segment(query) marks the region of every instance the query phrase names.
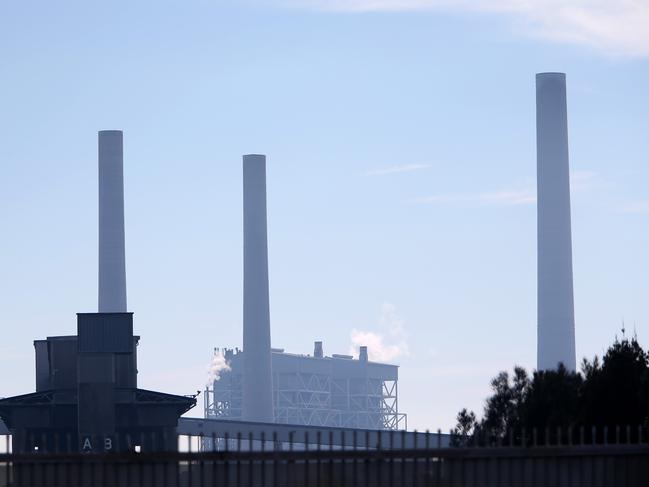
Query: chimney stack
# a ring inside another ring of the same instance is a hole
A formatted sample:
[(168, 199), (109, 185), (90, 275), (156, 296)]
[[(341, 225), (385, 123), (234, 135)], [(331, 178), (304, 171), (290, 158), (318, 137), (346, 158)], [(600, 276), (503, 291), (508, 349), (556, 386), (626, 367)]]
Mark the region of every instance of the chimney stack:
[(242, 419), (246, 421), (274, 422), (272, 386), (268, 269), (267, 236), (266, 185), (266, 159), (264, 155), (243, 155), (244, 248), (243, 353)]
[(314, 357), (317, 358), (323, 358), (323, 342), (321, 341), (315, 341), (314, 344)]
[(537, 310), (538, 314), (537, 345), (537, 369), (542, 370), (556, 369), (560, 362), (569, 370), (576, 369), (572, 259), (569, 162), (566, 89), (565, 73), (541, 73), (536, 75), (537, 171)]
[(122, 131), (114, 130), (106, 130), (98, 132), (98, 192), (99, 228), (98, 235), (99, 239), (98, 286), (98, 312), (127, 312), (126, 289), (124, 211), (123, 162), (123, 136)]
[(363, 362), (367, 362), (368, 360), (368, 351), (367, 346), (360, 346), (359, 349), (359, 361)]

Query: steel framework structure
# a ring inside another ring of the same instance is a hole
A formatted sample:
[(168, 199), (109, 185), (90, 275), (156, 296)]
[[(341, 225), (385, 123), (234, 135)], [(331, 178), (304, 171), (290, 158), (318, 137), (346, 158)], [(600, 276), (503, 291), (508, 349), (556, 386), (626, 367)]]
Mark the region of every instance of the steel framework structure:
[[(315, 426), (385, 430), (407, 430), (407, 415), (398, 411), (398, 366), (353, 359), (347, 356), (317, 357), (285, 353), (282, 349), (274, 349), (272, 354), (274, 415), (276, 423)], [(204, 417), (212, 419), (241, 420), (242, 400), (242, 351), (225, 349), (223, 353), (229, 369), (224, 370), (206, 387), (204, 397)]]

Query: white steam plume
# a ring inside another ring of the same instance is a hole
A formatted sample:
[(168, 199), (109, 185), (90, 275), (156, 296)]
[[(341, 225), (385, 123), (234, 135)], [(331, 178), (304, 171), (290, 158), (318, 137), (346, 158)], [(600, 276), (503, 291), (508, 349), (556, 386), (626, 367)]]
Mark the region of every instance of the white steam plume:
[(212, 385), (214, 381), (220, 380), (221, 373), (225, 371), (230, 371), (231, 369), (229, 362), (227, 361), (223, 352), (221, 349), (216, 348), (211, 362), (208, 369), (208, 378), (207, 382), (208, 386)]
[(368, 346), (368, 355), (370, 361), (388, 362), (402, 356), (406, 356), (409, 354), (407, 340), (407, 335), (405, 331), (404, 321), (397, 315), (395, 306), (389, 303), (384, 303), (381, 307), (381, 313), (379, 322), (380, 327), (385, 331), (382, 333), (353, 329), (350, 335), (351, 341), (350, 354), (358, 356), (359, 346)]

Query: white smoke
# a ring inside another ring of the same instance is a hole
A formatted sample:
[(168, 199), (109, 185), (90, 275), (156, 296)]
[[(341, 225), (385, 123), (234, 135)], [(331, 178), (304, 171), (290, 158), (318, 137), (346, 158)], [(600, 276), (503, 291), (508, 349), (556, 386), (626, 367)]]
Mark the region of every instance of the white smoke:
[(358, 355), (360, 346), (368, 346), (368, 351), (369, 361), (388, 362), (402, 356), (407, 356), (409, 353), (404, 320), (397, 315), (395, 306), (389, 303), (384, 303), (381, 307), (381, 312), (379, 320), (379, 326), (384, 332), (380, 333), (355, 329), (352, 330), (350, 336), (351, 339), (350, 354), (354, 355)]
[(221, 373), (225, 371), (230, 371), (231, 369), (229, 362), (227, 361), (223, 352), (221, 349), (216, 348), (211, 362), (208, 368), (208, 377), (207, 382), (208, 386), (212, 385), (214, 381), (220, 380)]

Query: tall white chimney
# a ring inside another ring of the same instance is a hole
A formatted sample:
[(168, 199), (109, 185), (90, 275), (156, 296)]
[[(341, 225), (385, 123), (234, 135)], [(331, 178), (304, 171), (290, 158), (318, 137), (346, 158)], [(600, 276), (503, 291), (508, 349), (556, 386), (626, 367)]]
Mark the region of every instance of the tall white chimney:
[(266, 190), (266, 159), (264, 155), (243, 155), (244, 270), (243, 329), (243, 365), (242, 418), (247, 421), (274, 422), (272, 386), (268, 271)]
[(124, 211), (123, 164), (123, 136), (122, 131), (112, 130), (98, 132), (98, 152), (99, 240), (98, 299), (98, 312), (127, 312), (126, 289)]
[(568, 370), (574, 371), (576, 367), (575, 342), (571, 226), (568, 135), (567, 120), (566, 81), (564, 73), (541, 73), (536, 75), (537, 135), (537, 266), (538, 292), (537, 366), (539, 370), (556, 369), (559, 363), (563, 363)]

